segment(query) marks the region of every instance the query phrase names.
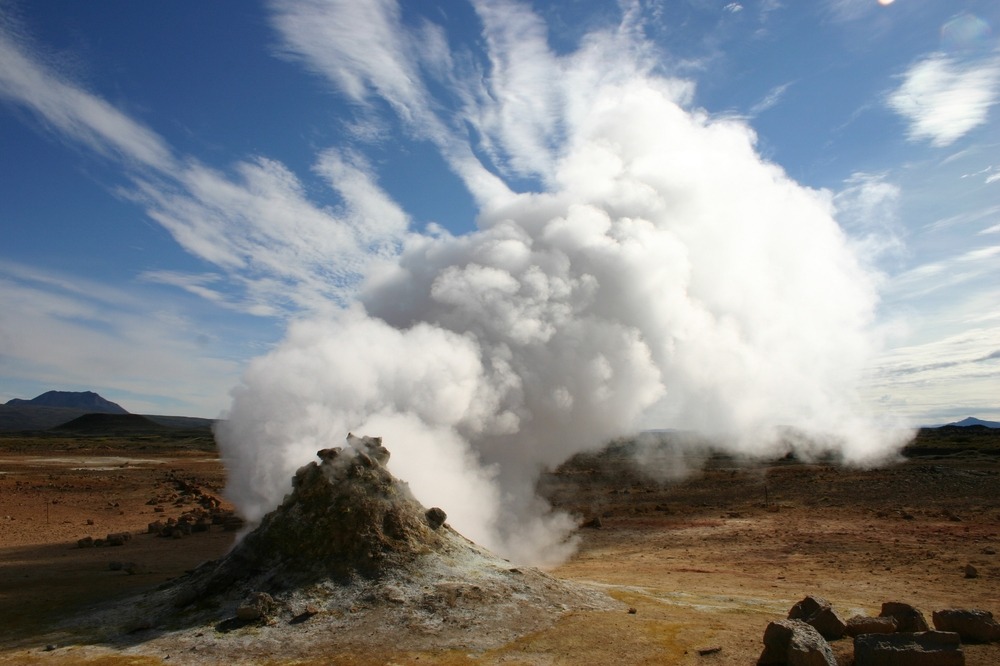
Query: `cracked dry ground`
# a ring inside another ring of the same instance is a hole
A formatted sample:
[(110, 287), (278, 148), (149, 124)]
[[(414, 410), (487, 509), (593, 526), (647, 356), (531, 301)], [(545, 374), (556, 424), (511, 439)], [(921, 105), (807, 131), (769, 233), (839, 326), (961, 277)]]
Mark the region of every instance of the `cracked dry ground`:
[[(760, 655), (762, 630), (808, 593), (828, 598), (842, 616), (878, 613), (882, 601), (909, 601), (926, 613), (949, 607), (1000, 609), (1000, 456), (959, 450), (935, 450), (883, 469), (865, 470), (789, 462), (747, 467), (717, 459), (682, 481), (662, 484), (636, 473), (628, 458), (611, 455), (584, 457), (542, 480), (541, 489), (557, 505), (589, 518), (600, 517), (601, 528), (581, 529), (579, 554), (550, 573), (601, 587), (624, 604), (621, 611), (570, 612), (546, 629), (489, 652), (417, 652), (390, 645), (380, 654), (317, 654), (314, 663), (750, 664)], [(171, 472), (205, 488), (220, 488), (225, 474), (216, 458), (192, 451), (52, 450), (0, 454), (0, 618), (0, 663), (164, 663), (94, 647), (66, 645), (45, 653), (45, 633), (54, 623), (92, 604), (147, 589), (227, 550), (234, 536), (220, 527), (175, 540), (140, 534), (119, 548), (75, 549), (76, 539), (118, 531), (144, 532), (148, 522), (185, 510), (169, 501), (158, 514), (148, 500), (169, 497)], [(968, 666), (1000, 664), (1000, 644), (964, 646)], [(132, 560), (141, 565), (134, 575), (108, 569), (110, 560)], [(841, 664), (848, 663), (852, 644), (846, 639), (832, 643)], [(980, 577), (965, 578), (965, 565), (975, 565)], [(185, 654), (175, 654), (168, 663), (185, 663)], [(722, 648), (701, 656), (703, 648)]]

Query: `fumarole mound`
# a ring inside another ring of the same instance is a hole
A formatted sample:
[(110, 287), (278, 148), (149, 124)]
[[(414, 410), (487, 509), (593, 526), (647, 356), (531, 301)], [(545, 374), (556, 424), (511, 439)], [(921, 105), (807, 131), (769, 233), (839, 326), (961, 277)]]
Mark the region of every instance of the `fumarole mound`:
[(90, 618), (75, 629), (127, 653), (163, 656), (185, 652), (187, 662), (246, 661), (307, 657), (327, 651), (375, 653), (450, 649), (485, 650), (502, 645), (522, 635), (549, 626), (568, 610), (613, 608), (619, 604), (596, 590), (559, 580), (533, 568), (517, 567), (467, 540), (450, 527), (441, 508), (426, 509), (384, 466), (390, 455), (378, 438), (348, 436), (348, 447), (318, 451), (318, 459), (295, 472), (292, 493), (223, 559), (211, 562), (145, 596)]

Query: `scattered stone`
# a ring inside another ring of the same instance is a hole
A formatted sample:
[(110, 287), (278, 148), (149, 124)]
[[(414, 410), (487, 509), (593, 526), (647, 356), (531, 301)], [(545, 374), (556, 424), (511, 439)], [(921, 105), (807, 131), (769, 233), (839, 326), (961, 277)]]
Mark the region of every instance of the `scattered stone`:
[(78, 548), (91, 548), (95, 546), (94, 537), (88, 536), (83, 538), (82, 538), (77, 541)]
[(124, 564), (120, 561), (109, 561), (108, 567), (110, 571), (122, 571)]
[(838, 666), (830, 646), (814, 627), (800, 620), (788, 619), (769, 623), (763, 637), (764, 649), (757, 663), (759, 666)]
[(965, 666), (965, 656), (961, 649), (959, 634), (953, 632), (926, 631), (886, 634), (865, 634), (854, 637), (854, 666), (890, 666), (895, 664), (910, 666)]
[(447, 517), (446, 513), (438, 507), (432, 507), (426, 511), (425, 516), (431, 529), (436, 530), (442, 526), (445, 522)]
[(974, 609), (947, 609), (933, 612), (932, 617), (933, 623), (936, 629), (943, 632), (954, 632), (959, 634), (962, 641), (967, 642), (984, 643), (1000, 641), (1000, 625), (989, 611)]
[(844, 634), (846, 628), (846, 624), (833, 609), (829, 601), (821, 597), (807, 596), (791, 608), (788, 615), (788, 619), (795, 620), (801, 620), (814, 627), (826, 640), (833, 640), (841, 638)]
[(705, 656), (723, 651), (721, 646), (710, 646), (708, 647), (698, 648), (696, 651), (699, 656)]
[(86, 521), (86, 524), (90, 526), (94, 525), (95, 524), (94, 519), (90, 518), (89, 517)]
[(131, 534), (127, 532), (120, 532), (118, 533), (109, 533), (106, 537), (104, 541), (107, 546), (124, 546), (131, 538)]
[(44, 649), (44, 651), (48, 652), (53, 651), (57, 649), (57, 646), (54, 644), (47, 644)]
[(917, 609), (909, 604), (898, 602), (884, 602), (879, 617), (891, 617), (895, 619), (897, 624), (897, 632), (911, 633), (928, 631), (929, 627), (922, 613)]
[(122, 570), (128, 574), (133, 575), (137, 573), (139, 568), (138, 564), (134, 562), (127, 562), (122, 564)]
[(247, 622), (260, 621), (266, 621), (269, 617), (276, 609), (276, 604), (272, 596), (264, 592), (259, 592), (246, 602), (238, 607), (236, 611), (236, 615), (239, 620)]
[(994, 555), (998, 552), (993, 548), (988, 546), (982, 549), (982, 553), (988, 555)]
[(851, 618), (846, 622), (845, 634), (850, 637), (854, 637), (863, 634), (876, 634), (893, 633), (897, 631), (898, 625), (896, 619), (890, 616), (884, 617), (878, 617), (862, 616), (858, 615)]
[(964, 576), (969, 579), (978, 578), (979, 574), (977, 569), (971, 564), (966, 564), (964, 571)]
[(637, 610), (635, 607), (631, 607), (628, 609), (628, 613), (633, 615), (636, 614), (637, 614)]
[(581, 526), (582, 528), (595, 529), (601, 529), (603, 526), (600, 516), (595, 516), (595, 517), (582, 523)]

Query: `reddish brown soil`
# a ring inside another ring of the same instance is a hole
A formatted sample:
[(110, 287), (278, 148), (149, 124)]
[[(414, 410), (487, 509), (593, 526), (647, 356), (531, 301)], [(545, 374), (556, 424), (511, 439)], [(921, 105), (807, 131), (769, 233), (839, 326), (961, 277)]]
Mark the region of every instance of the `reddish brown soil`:
[[(387, 646), (383, 654), (318, 654), (314, 663), (501, 663), (540, 664), (749, 664), (760, 654), (762, 630), (807, 594), (825, 596), (842, 616), (878, 613), (882, 601), (908, 601), (922, 610), (929, 621), (932, 610), (955, 607), (1000, 611), (1000, 456), (969, 452), (920, 457), (880, 470), (850, 470), (830, 465), (789, 463), (745, 468), (719, 459), (683, 482), (663, 484), (637, 474), (625, 458), (583, 459), (544, 480), (541, 487), (554, 503), (588, 518), (600, 517), (601, 527), (582, 529), (579, 554), (552, 572), (555, 576), (599, 585), (625, 604), (622, 611), (569, 612), (551, 628), (487, 653), (416, 653)], [(152, 587), (228, 550), (234, 534), (218, 528), (172, 540), (145, 534), (147, 523), (188, 510), (174, 480), (178, 477), (214, 493), (223, 485), (224, 471), (213, 455), (198, 451), (70, 450), (50, 444), (0, 456), (0, 663), (185, 663), (185, 654), (174, 655), (170, 662), (117, 654), (107, 647), (61, 645), (45, 652), (46, 630), (85, 607)], [(124, 547), (76, 548), (78, 538), (121, 531), (135, 534)], [(968, 666), (1000, 664), (1000, 644), (964, 646)], [(850, 664), (851, 642), (846, 639), (832, 643), (841, 664)], [(109, 570), (111, 560), (137, 562), (137, 574)], [(967, 563), (979, 570), (977, 579), (964, 576)], [(702, 657), (698, 649), (722, 648)]]

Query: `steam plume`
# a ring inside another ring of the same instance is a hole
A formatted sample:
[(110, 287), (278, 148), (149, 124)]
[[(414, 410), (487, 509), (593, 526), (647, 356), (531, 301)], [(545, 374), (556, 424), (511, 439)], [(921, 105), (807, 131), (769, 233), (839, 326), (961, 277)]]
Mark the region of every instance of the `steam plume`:
[[(365, 89), (381, 92), (417, 135), (435, 143), (481, 205), (475, 231), (457, 237), (435, 226), (406, 236), (396, 257), (372, 261), (352, 303), (336, 312), (294, 322), (278, 348), (251, 363), (218, 436), (231, 473), (230, 494), (253, 520), (281, 501), (293, 470), (350, 432), (382, 436), (393, 452), (389, 470), (407, 481), (423, 504), (443, 506), (456, 529), (508, 556), (543, 564), (566, 556), (571, 518), (552, 512), (533, 492), (539, 471), (643, 427), (666, 426), (716, 434), (730, 449), (753, 456), (774, 453), (789, 426), (806, 435), (795, 446), (832, 449), (850, 462), (874, 461), (893, 452), (901, 440), (865, 412), (856, 389), (878, 344), (872, 321), (877, 300), (875, 277), (860, 261), (835, 219), (831, 193), (804, 188), (755, 152), (755, 134), (745, 123), (690, 108), (691, 84), (654, 74), (628, 16), (616, 31), (589, 35), (577, 53), (559, 57), (548, 51), (538, 20), (518, 4), (493, 3), (479, 10), (491, 51), (485, 89), (446, 67), (442, 29), (425, 25), (421, 35), (438, 35), (432, 55), (405, 41), (354, 66), (326, 50), (351, 47), (285, 33), (290, 50), (360, 99)], [(326, 21), (350, 21), (350, 5), (324, 4), (312, 21), (300, 21), (313, 5), (280, 6), (275, 24), (321, 26)], [(421, 76), (435, 76), (457, 89), (466, 103), (450, 116), (436, 110)], [(393, 5), (381, 15), (380, 31), (402, 19)], [(537, 191), (517, 193), (508, 183), (529, 179)], [(480, 137), (473, 146), (466, 134), (470, 125)], [(378, 48), (356, 36), (355, 47)]]

